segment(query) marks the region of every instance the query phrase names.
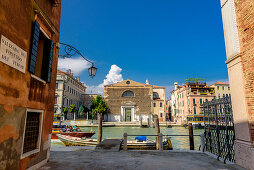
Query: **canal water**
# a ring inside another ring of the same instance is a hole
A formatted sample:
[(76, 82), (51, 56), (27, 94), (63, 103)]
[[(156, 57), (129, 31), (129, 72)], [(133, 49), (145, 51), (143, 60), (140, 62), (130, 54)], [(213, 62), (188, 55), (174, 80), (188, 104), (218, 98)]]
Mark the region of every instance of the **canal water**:
[[(150, 128), (130, 127), (103, 127), (103, 139), (108, 138), (123, 138), (123, 135), (125, 132), (130, 135), (154, 135), (155, 133), (155, 128)], [(172, 144), (174, 150), (189, 150), (189, 137), (187, 136), (179, 137), (181, 136), (172, 136), (171, 139)], [(165, 127), (161, 127), (160, 130), (163, 135), (186, 135), (190, 134), (188, 128), (182, 127), (175, 127), (169, 128)], [(96, 133), (92, 138), (96, 139), (97, 137), (97, 127), (81, 127), (82, 132), (83, 131), (90, 131), (91, 129), (95, 131)], [(52, 140), (51, 145), (53, 147), (64, 146), (63, 143), (59, 140)], [(199, 149), (200, 142), (200, 138), (199, 136), (195, 136), (194, 138), (195, 150)], [(203, 132), (204, 132), (204, 129), (194, 129), (194, 135), (198, 135)], [(135, 136), (130, 136), (129, 135), (128, 140), (134, 140)], [(155, 137), (147, 137), (147, 139), (155, 140)]]

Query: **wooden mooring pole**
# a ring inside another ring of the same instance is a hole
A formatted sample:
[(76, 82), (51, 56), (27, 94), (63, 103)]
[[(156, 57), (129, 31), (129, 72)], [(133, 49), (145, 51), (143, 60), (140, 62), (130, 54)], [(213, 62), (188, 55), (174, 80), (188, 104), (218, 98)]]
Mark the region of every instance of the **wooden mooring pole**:
[(125, 151), (127, 151), (127, 133), (124, 133), (124, 142), (123, 140), (124, 144), (123, 149)]
[(99, 144), (101, 142), (102, 138), (102, 114), (100, 114), (102, 113), (98, 114), (98, 136), (97, 143)]
[(156, 149), (159, 150), (160, 149), (159, 146), (159, 137), (160, 129), (159, 124), (158, 115), (154, 115), (154, 122), (155, 126), (156, 138)]
[(190, 150), (194, 150), (194, 142), (193, 129), (192, 123), (189, 123), (189, 127), (188, 125), (189, 129), (189, 138)]

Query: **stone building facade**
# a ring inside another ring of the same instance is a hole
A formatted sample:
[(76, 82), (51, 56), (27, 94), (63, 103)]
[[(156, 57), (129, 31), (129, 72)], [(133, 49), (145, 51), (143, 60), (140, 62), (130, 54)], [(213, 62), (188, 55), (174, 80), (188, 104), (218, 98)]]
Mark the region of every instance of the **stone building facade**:
[(187, 79), (185, 84), (181, 86), (179, 86), (177, 82), (174, 83), (175, 87), (175, 88), (171, 93), (171, 110), (173, 121), (180, 124), (187, 124), (187, 119), (188, 115), (193, 115), (202, 114), (202, 109), (199, 107), (201, 106), (203, 102), (210, 101), (215, 98), (214, 89), (213, 87), (209, 87), (206, 83), (205, 81), (198, 79)]
[[(128, 79), (121, 82), (109, 85), (104, 86), (104, 97), (106, 102), (109, 107), (110, 111), (106, 116), (105, 114), (104, 120), (111, 121), (121, 121), (132, 122), (139, 121), (142, 117), (142, 121), (147, 121), (148, 119), (152, 120), (152, 114), (156, 114), (160, 115), (160, 111), (162, 110), (164, 115), (164, 112), (165, 91), (163, 92), (159, 89), (165, 89), (162, 87), (156, 86), (136, 82)], [(157, 96), (154, 99), (155, 92)], [(160, 103), (162, 103), (161, 105), (160, 107)], [(155, 108), (158, 107), (158, 109)]]
[[(57, 72), (56, 85), (55, 98), (55, 102), (54, 109), (55, 107), (54, 113), (57, 115), (62, 115), (63, 110), (65, 107), (66, 106), (68, 107), (73, 104), (77, 107), (77, 110), (82, 104), (82, 97), (85, 93), (86, 88), (84, 84), (81, 82), (80, 81), (80, 77), (74, 77), (73, 72), (72, 74), (71, 69), (70, 69), (66, 72), (59, 70)], [(67, 119), (74, 119), (74, 115), (68, 112)]]
[[(29, 168), (36, 169), (46, 163), (49, 158), (54, 106), (54, 98), (58, 56), (58, 49), (55, 43), (59, 42), (60, 28), (60, 18), (61, 8), (53, 5), (51, 0), (27, 0), (23, 1), (17, 0), (8, 1), (4, 0), (0, 2), (0, 97), (0, 169), (19, 169), (23, 170)], [(57, 1), (61, 4), (61, 0)]]
[(220, 82), (216, 82), (218, 83), (215, 83), (209, 86), (212, 87), (213, 87), (215, 91), (215, 95), (217, 99), (225, 97), (230, 95), (230, 88), (229, 83)]
[(231, 95), (233, 112), (234, 116), (235, 138), (235, 153), (236, 163), (248, 169), (253, 169), (254, 161), (254, 85), (253, 81), (254, 77), (254, 14), (254, 0), (221, 0), (221, 7), (223, 23), (224, 35), (225, 42), (227, 59), (226, 62), (228, 68), (229, 82), (231, 90)]

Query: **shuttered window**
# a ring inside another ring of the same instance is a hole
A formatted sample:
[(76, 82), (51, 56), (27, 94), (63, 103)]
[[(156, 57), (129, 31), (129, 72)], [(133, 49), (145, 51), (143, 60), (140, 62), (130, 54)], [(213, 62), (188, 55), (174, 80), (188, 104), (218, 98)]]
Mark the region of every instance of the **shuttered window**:
[(54, 44), (52, 40), (48, 39), (49, 40), (45, 41), (44, 48), (43, 63), (42, 70), (42, 79), (46, 81), (46, 82), (50, 82), (51, 80), (52, 65), (53, 61), (53, 56)]
[(52, 67), (53, 59), (54, 44), (52, 40), (48, 39), (44, 34), (44, 33), (40, 31), (40, 25), (37, 20), (36, 22), (35, 20), (32, 34), (31, 55), (30, 56), (29, 68), (29, 72), (30, 72), (35, 75), (49, 83), (51, 80)]
[(40, 24), (36, 21), (35, 20), (33, 27), (32, 39), (31, 50), (30, 58), (29, 67), (29, 72), (33, 73), (34, 75), (36, 67), (37, 52), (39, 39), (40, 29)]

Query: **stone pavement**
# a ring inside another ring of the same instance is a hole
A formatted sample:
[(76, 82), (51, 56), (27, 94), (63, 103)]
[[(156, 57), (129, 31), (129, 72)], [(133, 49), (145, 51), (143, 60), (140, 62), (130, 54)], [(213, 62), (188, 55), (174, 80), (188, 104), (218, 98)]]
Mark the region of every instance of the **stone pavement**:
[(130, 151), (112, 152), (106, 151), (86, 150), (81, 150), (77, 151), (51, 151), (50, 160), (46, 165), (40, 168), (40, 170), (87, 170), (104, 170), (108, 169), (113, 170), (117, 169), (132, 170), (136, 169), (141, 170), (179, 170), (212, 170), (216, 169), (221, 170), (242, 170), (244, 169), (234, 164), (225, 164), (206, 154), (201, 152), (188, 152), (166, 151), (161, 152), (157, 151)]

